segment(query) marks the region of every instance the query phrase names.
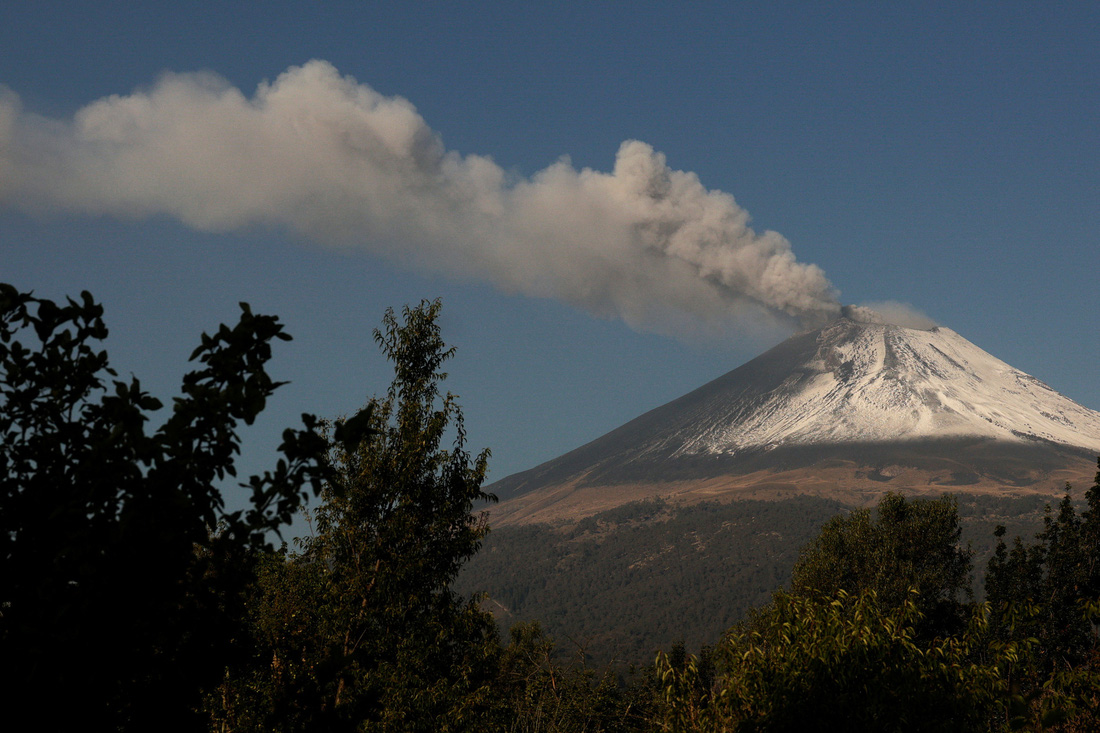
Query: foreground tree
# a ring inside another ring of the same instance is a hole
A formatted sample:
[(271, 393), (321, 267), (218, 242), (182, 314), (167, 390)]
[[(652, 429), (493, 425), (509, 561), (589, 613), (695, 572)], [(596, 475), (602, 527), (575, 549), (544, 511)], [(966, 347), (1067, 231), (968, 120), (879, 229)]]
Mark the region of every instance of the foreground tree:
[(829, 520), (815, 539), (803, 548), (793, 571), (790, 593), (778, 592), (771, 603), (731, 631), (713, 651), (717, 679), (709, 689), (699, 683), (705, 669), (696, 659), (678, 665), (663, 656), (657, 660), (664, 691), (666, 728), (675, 731), (785, 731), (789, 730), (936, 731), (989, 730), (990, 721), (1003, 710), (1008, 686), (1001, 672), (1018, 654), (1015, 642), (992, 649), (988, 644), (988, 618), (984, 608), (965, 610), (959, 596), (969, 593), (970, 551), (959, 546), (960, 531), (957, 505), (952, 498), (909, 500), (893, 492), (884, 496), (875, 512), (865, 509)]
[(799, 596), (831, 598), (842, 590), (854, 595), (874, 590), (878, 602), (886, 607), (896, 607), (911, 600), (910, 590), (916, 589), (924, 624), (934, 631), (958, 628), (964, 621), (962, 598), (970, 595), (971, 550), (960, 545), (961, 530), (956, 499), (947, 495), (935, 500), (906, 498), (897, 493), (888, 493), (881, 499), (876, 511), (861, 509), (829, 521), (815, 540), (802, 549), (792, 573), (791, 592)]
[(267, 534), (288, 521), (311, 485), (317, 491), (323, 476), (324, 442), (307, 415), (305, 431), (286, 430), (277, 468), (250, 480), (251, 509), (229, 512), (217, 484), (234, 473), (238, 423), (251, 424), (277, 386), (264, 370), (274, 339), (289, 339), (276, 318), (252, 313), (244, 303), (239, 324), (206, 336), (191, 357), (201, 366), (185, 376), (170, 418), (152, 434), (145, 424), (162, 403), (142, 390), (139, 380), (116, 381), (106, 353), (95, 345), (108, 337), (102, 309), (88, 293), (60, 305), (0, 283), (0, 661), (0, 681), (6, 698), (32, 712), (34, 729), (66, 729), (73, 718), (85, 729), (192, 729), (200, 723), (194, 714), (202, 687), (214, 685), (236, 647), (243, 610), (241, 593), (254, 550), (265, 545)]
[[(704, 660), (659, 656), (657, 666), (663, 692), (663, 726), (672, 731), (901, 730), (928, 731), (1092, 730), (1096, 727), (1100, 678), (1095, 652), (1089, 654), (1087, 613), (1097, 605), (1082, 595), (1088, 591), (1090, 526), (1076, 518), (1069, 500), (1048, 517), (1039, 547), (1017, 546), (1011, 555), (1001, 542), (987, 584), (993, 603), (962, 605), (958, 596), (967, 590), (969, 552), (959, 547), (958, 517), (953, 499), (909, 501), (898, 495), (886, 495), (876, 513), (861, 511), (831, 520), (801, 554), (792, 578), (792, 591), (776, 593), (773, 602), (730, 631), (710, 656), (715, 663), (714, 674)], [(1010, 594), (1010, 602), (999, 601), (998, 594)]]
[(570, 660), (563, 662), (554, 641), (544, 634), (538, 622), (520, 622), (510, 629), (510, 642), (502, 651), (499, 669), (493, 685), (496, 707), (480, 729), (487, 731), (506, 731), (510, 733), (545, 732), (629, 733), (658, 730), (654, 721), (658, 711), (655, 679), (650, 668), (641, 674), (632, 674), (629, 681), (617, 678), (612, 665), (597, 670), (589, 667), (583, 648), (578, 648)]
[(735, 627), (716, 648), (717, 680), (711, 689), (699, 690), (700, 666), (695, 658), (678, 668), (666, 657), (658, 657), (658, 673), (664, 688), (666, 729), (674, 731), (985, 731), (998, 728), (1010, 690), (1004, 673), (1021, 654), (1017, 644), (988, 646), (988, 621), (984, 607), (977, 607), (962, 632), (945, 638), (923, 639), (919, 631), (923, 624), (918, 594), (913, 589), (901, 604), (883, 604), (873, 590), (851, 595), (841, 590), (831, 599), (799, 597), (780, 592), (755, 625)]
[(473, 510), (476, 503), (494, 498), (481, 490), (489, 452), (474, 456), (466, 451), (463, 418), (454, 395), (440, 392), (444, 364), (455, 352), (444, 344), (437, 321), (441, 306), (437, 300), (404, 310), (401, 322), (390, 309), (374, 338), (394, 367), (394, 379), (385, 398), (375, 398), (353, 418), (335, 424), (329, 455), (334, 472), (322, 491), (323, 502), (314, 515), (315, 534), (303, 541), (301, 554), (270, 560), (259, 585), (255, 619), (260, 646), (255, 668), (227, 684), (228, 709), (219, 713), (236, 726), (286, 730), (304, 729), (454, 730), (481, 729), (492, 699), (488, 688), (499, 649), (492, 620), (474, 602), (457, 597), (449, 587), (463, 563), (477, 551), (488, 526)]
[(1063, 691), (1075, 710), (1081, 729), (1095, 729), (1100, 723), (1100, 646), (1097, 636), (1097, 624), (1100, 619), (1100, 581), (1097, 576), (1100, 557), (1100, 471), (1093, 486), (1086, 493), (1088, 508), (1081, 516), (1075, 511), (1069, 483), (1056, 512), (1048, 505), (1043, 529), (1030, 544), (1017, 536), (1010, 551), (1004, 541), (1005, 527), (997, 527), (998, 544), (987, 568), (986, 593), (992, 609), (994, 631), (1001, 640), (1033, 639), (1028, 670), (1015, 682), (1037, 706), (1045, 700), (1053, 686)]

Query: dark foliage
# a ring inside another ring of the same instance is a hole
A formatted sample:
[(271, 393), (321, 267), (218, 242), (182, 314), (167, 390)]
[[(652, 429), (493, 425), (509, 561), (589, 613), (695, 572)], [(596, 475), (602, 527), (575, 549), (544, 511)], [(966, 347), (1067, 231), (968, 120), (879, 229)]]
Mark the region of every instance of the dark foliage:
[(250, 479), (251, 509), (228, 512), (218, 484), (234, 473), (238, 423), (251, 424), (277, 386), (264, 370), (274, 339), (288, 339), (276, 317), (253, 314), (244, 303), (239, 323), (203, 337), (191, 358), (200, 366), (186, 376), (169, 418), (152, 434), (146, 430), (149, 414), (162, 406), (136, 379), (118, 381), (98, 343), (107, 338), (102, 309), (88, 293), (61, 305), (0, 284), (0, 642), (0, 682), (6, 699), (34, 710), (35, 729), (62, 729), (74, 717), (82, 728), (147, 730), (196, 727), (193, 712), (201, 689), (215, 682), (237, 647), (243, 588), (253, 551), (264, 545), (267, 533), (287, 522), (310, 486), (320, 488), (325, 441), (313, 431), (313, 418), (305, 415), (306, 430), (286, 430), (276, 469)]
[(510, 641), (500, 657), (500, 667), (492, 688), (498, 703), (491, 718), (484, 721), (482, 729), (520, 732), (591, 733), (613, 733), (656, 730), (658, 703), (656, 680), (650, 668), (625, 683), (608, 667), (591, 667), (583, 654), (576, 654), (564, 660), (555, 651), (555, 642), (545, 635), (537, 622), (515, 624), (510, 630)]
[(961, 531), (956, 499), (947, 495), (935, 500), (906, 498), (896, 493), (888, 493), (880, 501), (874, 513), (867, 509), (856, 510), (847, 516), (838, 516), (828, 522), (814, 541), (802, 549), (792, 572), (791, 591), (794, 595), (829, 598), (842, 590), (854, 594), (872, 590), (886, 607), (897, 607), (906, 602), (912, 590), (916, 591), (928, 633), (957, 629), (963, 618), (962, 597), (970, 595), (971, 550), (960, 545)]
[(1005, 646), (983, 657), (986, 618), (979, 608), (965, 628), (946, 638), (929, 638), (919, 632), (924, 625), (915, 589), (899, 604), (884, 604), (872, 589), (855, 596), (839, 590), (833, 597), (801, 597), (779, 592), (754, 627), (735, 627), (716, 648), (717, 672), (716, 682), (701, 695), (702, 660), (692, 658), (678, 668), (669, 657), (657, 660), (664, 693), (662, 714), (668, 729), (686, 731), (952, 731), (989, 731), (1007, 690), (999, 669), (1018, 652), (1015, 646)]
[[(691, 731), (840, 730), (1043, 730), (1080, 731), (1097, 729), (1100, 679), (1095, 633), (1090, 623), (1098, 608), (1090, 583), (1090, 519), (1078, 519), (1067, 496), (1056, 513), (1049, 510), (1037, 546), (1018, 541), (1011, 555), (1001, 541), (990, 564), (987, 586), (991, 602), (965, 605), (957, 600), (966, 590), (967, 552), (960, 548), (957, 510), (953, 500), (922, 501), (887, 495), (875, 515), (862, 511), (832, 520), (802, 552), (792, 580), (793, 593), (778, 592), (773, 601), (733, 628), (707, 657), (684, 657), (677, 649), (657, 661), (663, 696), (660, 712), (666, 729)], [(970, 511), (987, 516), (1005, 507), (985, 512), (977, 501)], [(1089, 496), (1100, 505), (1100, 478)]]
[(594, 664), (650, 665), (656, 651), (683, 640), (691, 649), (713, 641), (751, 608), (767, 602), (773, 590), (787, 582), (799, 546), (813, 538), (825, 521), (844, 509), (839, 503), (805, 496), (779, 502), (751, 501), (674, 506), (659, 500), (632, 503), (588, 517), (572, 527), (556, 528), (541, 524), (495, 528), (479, 554), (465, 567), (455, 587), (463, 593), (487, 592), (487, 605), (503, 624), (537, 619), (559, 642), (557, 653), (563, 659), (582, 649)]
[(442, 366), (453, 354), (439, 335), (439, 301), (404, 309), (402, 322), (389, 310), (375, 339), (394, 368), (394, 379), (385, 398), (376, 398), (350, 420), (337, 421), (329, 451), (332, 472), (313, 520), (316, 533), (302, 541), (302, 553), (267, 558), (252, 603), (257, 652), (252, 664), (234, 671), (214, 704), (214, 716), (235, 729), (276, 730), (354, 730), (435, 731), (476, 729), (492, 705), (488, 687), (499, 651), (491, 618), (449, 587), (462, 564), (476, 552), (487, 529), (482, 519), (473, 513), (474, 504), (491, 498), (481, 490), (489, 452), (472, 457), (466, 450), (462, 414), (453, 395), (441, 393)]
[(1100, 684), (1100, 646), (1097, 636), (1097, 623), (1100, 618), (1100, 575), (1098, 571), (1100, 553), (1100, 474), (1099, 470), (1095, 483), (1085, 494), (1087, 509), (1078, 515), (1072, 500), (1072, 487), (1067, 484), (1065, 496), (1056, 509), (1047, 506), (1043, 529), (1030, 544), (1017, 535), (1010, 550), (1004, 539), (1006, 532), (1003, 526), (997, 528), (998, 545), (987, 567), (986, 590), (992, 608), (996, 635), (1003, 639), (1031, 638), (1036, 642), (1029, 660), (1030, 668), (1023, 671), (1016, 684), (1038, 702), (1048, 695), (1051, 680), (1068, 680), (1079, 688), (1083, 679), (1093, 686), (1091, 690), (1072, 690), (1079, 714), (1100, 725), (1100, 699), (1094, 686)]

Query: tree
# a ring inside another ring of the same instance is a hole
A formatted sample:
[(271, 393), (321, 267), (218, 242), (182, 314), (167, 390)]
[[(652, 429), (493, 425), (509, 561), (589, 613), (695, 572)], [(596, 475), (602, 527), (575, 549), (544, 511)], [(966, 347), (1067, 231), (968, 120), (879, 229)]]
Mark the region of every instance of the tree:
[[(884, 496), (875, 512), (865, 509), (832, 518), (801, 552), (792, 574), (791, 592), (776, 592), (772, 602), (732, 629), (712, 653), (716, 671), (694, 657), (683, 664), (662, 656), (658, 658), (658, 674), (664, 690), (666, 729), (677, 731), (892, 730), (986, 730), (991, 715), (1003, 708), (1008, 689), (1001, 672), (1018, 653), (1016, 641), (1003, 644), (995, 650), (987, 645), (988, 615), (983, 607), (966, 612), (958, 596), (969, 593), (970, 551), (959, 546), (960, 528), (956, 502), (950, 497), (910, 500), (892, 492)], [(705, 675), (716, 679), (710, 690), (700, 684)]]
[(442, 341), (438, 324), (440, 302), (426, 302), (404, 309), (400, 323), (391, 308), (373, 337), (394, 366), (394, 379), (385, 398), (375, 398), (351, 419), (336, 422), (328, 453), (333, 472), (321, 493), (322, 503), (314, 515), (315, 534), (303, 540), (302, 553), (275, 560), (261, 580), (257, 601), (260, 650), (254, 668), (226, 686), (232, 698), (263, 689), (262, 699), (242, 706), (267, 711), (257, 719), (256, 728), (288, 730), (304, 729), (457, 730), (476, 728), (476, 719), (491, 703), (488, 687), (499, 648), (492, 619), (472, 601), (459, 598), (450, 587), (461, 565), (476, 552), (487, 529), (484, 517), (473, 513), (474, 504), (495, 498), (480, 489), (487, 469), (488, 450), (474, 457), (466, 451), (463, 418), (454, 394), (440, 392), (444, 364), (455, 352)]
[(1081, 536), (1082, 550), (1085, 561), (1086, 588), (1084, 593), (1089, 599), (1100, 600), (1100, 456), (1097, 460), (1098, 469), (1093, 484), (1086, 492), (1086, 501), (1087, 507), (1082, 516)]
[(839, 591), (833, 598), (801, 597), (780, 592), (755, 625), (735, 627), (716, 648), (717, 682), (707, 695), (699, 692), (700, 663), (694, 657), (679, 669), (666, 657), (658, 657), (658, 675), (662, 682), (665, 702), (665, 728), (674, 731), (899, 731), (985, 731), (1008, 693), (1001, 671), (1019, 654), (1014, 643), (991, 651), (985, 645), (987, 618), (982, 607), (975, 610), (961, 634), (924, 640), (919, 632), (922, 622), (919, 599), (914, 589), (901, 604), (882, 604), (872, 589), (857, 595)]
[(529, 731), (547, 731), (604, 733), (649, 730), (656, 711), (652, 675), (645, 675), (626, 684), (617, 679), (610, 666), (597, 670), (587, 664), (583, 649), (579, 649), (569, 662), (563, 663), (556, 660), (555, 643), (544, 634), (538, 622), (520, 623), (510, 629), (510, 642), (502, 652), (499, 671), (492, 685), (498, 708), (480, 725), (481, 730), (504, 730), (514, 733)]
[(1093, 642), (1092, 627), (1084, 613), (1085, 594), (1088, 583), (1085, 549), (1082, 543), (1081, 519), (1076, 515), (1070, 495), (1071, 487), (1067, 484), (1067, 492), (1059, 506), (1057, 516), (1048, 511), (1040, 538), (1044, 549), (1043, 556), (1046, 574), (1043, 590), (1044, 621), (1041, 638), (1044, 650), (1056, 666), (1074, 666), (1083, 660)]
[(896, 493), (888, 493), (880, 501), (876, 513), (863, 509), (829, 520), (815, 540), (802, 549), (792, 573), (791, 592), (796, 595), (831, 598), (841, 589), (853, 595), (874, 590), (878, 602), (887, 607), (899, 606), (909, 600), (911, 588), (916, 590), (926, 622), (939, 629), (961, 622), (960, 595), (969, 595), (971, 549), (960, 546), (961, 531), (956, 500), (948, 495), (935, 500), (906, 498)]
[(1098, 538), (1100, 531), (1100, 473), (1097, 482), (1086, 494), (1089, 507), (1081, 517), (1077, 515), (1071, 497), (1072, 487), (1067, 483), (1065, 495), (1056, 512), (1048, 504), (1043, 529), (1029, 545), (1017, 536), (1011, 553), (1006, 548), (1004, 526), (997, 527), (998, 544), (987, 566), (986, 587), (996, 635), (1003, 640), (1033, 639), (1028, 672), (1017, 681), (1018, 686), (1038, 702), (1053, 689), (1058, 689), (1074, 708), (1086, 728), (1094, 727), (1100, 719), (1100, 701), (1096, 693), (1100, 679), (1100, 646), (1097, 642), (1095, 622), (1100, 615), (1100, 590), (1096, 583)]
[(216, 683), (238, 636), (243, 585), (252, 551), (267, 542), (267, 533), (288, 521), (309, 488), (320, 489), (325, 443), (305, 414), (305, 430), (286, 430), (276, 469), (250, 479), (251, 509), (228, 511), (217, 483), (234, 474), (238, 422), (251, 424), (278, 385), (264, 371), (273, 339), (289, 340), (277, 318), (252, 313), (245, 303), (238, 324), (203, 337), (191, 358), (201, 366), (185, 376), (170, 417), (151, 435), (144, 426), (161, 402), (144, 391), (136, 377), (127, 382), (115, 380), (105, 351), (95, 347), (108, 336), (102, 309), (87, 292), (60, 305), (0, 283), (0, 654), (4, 695), (31, 712), (35, 729), (62, 729), (71, 714), (83, 728), (133, 730), (185, 728), (199, 724), (193, 715), (202, 687)]

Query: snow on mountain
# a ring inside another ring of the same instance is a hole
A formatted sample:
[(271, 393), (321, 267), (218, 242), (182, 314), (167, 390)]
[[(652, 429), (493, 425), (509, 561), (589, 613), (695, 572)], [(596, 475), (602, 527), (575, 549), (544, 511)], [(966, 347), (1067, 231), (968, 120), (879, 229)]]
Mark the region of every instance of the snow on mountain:
[[(796, 337), (746, 365), (752, 374), (783, 375), (781, 382), (720, 379), (704, 388), (707, 397), (691, 411), (691, 417), (652, 444), (676, 455), (736, 453), (747, 448), (769, 448), (782, 445), (883, 441), (974, 436), (1008, 441), (1043, 440), (1100, 452), (1100, 414), (1071, 401), (1037, 379), (997, 359), (948, 328), (915, 329), (880, 323), (870, 314), (849, 309), (849, 315), (812, 334)], [(800, 349), (782, 348), (797, 340)]]
[(702, 501), (722, 496), (779, 497), (784, 492), (810, 493), (858, 504), (885, 490), (922, 491), (1059, 491), (1067, 481), (1082, 485), (1092, 479), (1100, 449), (1100, 414), (1075, 403), (1035, 378), (999, 360), (946, 327), (914, 328), (894, 325), (866, 308), (846, 307), (841, 317), (819, 330), (796, 335), (736, 369), (569, 452), (529, 470), (508, 476), (487, 488), (506, 500), (496, 511), (499, 521), (531, 521), (583, 516), (621, 503), (655, 495)]

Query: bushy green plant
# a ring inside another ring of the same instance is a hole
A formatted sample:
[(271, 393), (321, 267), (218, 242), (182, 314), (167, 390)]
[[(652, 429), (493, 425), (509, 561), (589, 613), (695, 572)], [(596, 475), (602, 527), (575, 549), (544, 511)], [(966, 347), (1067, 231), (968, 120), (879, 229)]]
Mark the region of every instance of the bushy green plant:
[(987, 731), (1008, 690), (1000, 669), (1020, 654), (1016, 644), (1004, 644), (994, 649), (985, 644), (988, 622), (984, 607), (978, 607), (961, 634), (924, 641), (917, 632), (922, 619), (918, 594), (914, 589), (901, 604), (884, 604), (873, 590), (854, 595), (841, 591), (831, 598), (796, 596), (781, 592), (755, 625), (735, 628), (714, 650), (718, 675), (712, 689), (700, 689), (697, 679), (701, 668), (694, 658), (677, 670), (666, 656), (658, 657), (658, 673), (664, 692), (666, 729), (673, 731), (821, 731), (844, 730), (877, 731)]

